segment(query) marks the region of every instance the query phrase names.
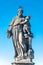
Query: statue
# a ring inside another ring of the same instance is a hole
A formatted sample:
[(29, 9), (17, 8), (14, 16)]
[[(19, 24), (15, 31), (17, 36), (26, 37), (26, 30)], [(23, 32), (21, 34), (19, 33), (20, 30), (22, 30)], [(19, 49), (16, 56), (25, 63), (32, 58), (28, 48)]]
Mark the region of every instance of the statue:
[[(9, 26), (9, 29), (7, 31), (8, 35), (7, 36), (8, 38), (12, 37), (13, 44), (15, 52), (15, 59), (18, 61), (23, 59), (27, 59), (28, 57), (29, 56), (31, 58), (33, 58), (34, 55), (31, 55), (31, 57), (29, 55), (31, 53), (31, 54), (35, 52), (32, 50), (31, 42), (33, 35), (31, 32), (30, 27), (31, 26), (29, 20), (30, 20), (30, 16), (23, 16), (23, 12), (22, 8), (19, 8), (18, 10), (18, 14), (17, 15), (11, 22)], [(32, 61), (31, 59), (29, 60)], [(31, 49), (31, 50), (30, 51), (30, 49)]]

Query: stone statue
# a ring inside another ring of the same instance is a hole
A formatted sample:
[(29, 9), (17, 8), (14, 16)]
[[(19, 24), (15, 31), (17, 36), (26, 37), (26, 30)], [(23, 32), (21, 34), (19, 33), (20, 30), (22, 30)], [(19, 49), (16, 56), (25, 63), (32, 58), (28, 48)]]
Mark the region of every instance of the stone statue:
[[(30, 61), (29, 59), (30, 63), (32, 60), (30, 59), (32, 59), (34, 55), (31, 55), (35, 53), (34, 52), (31, 45), (31, 42), (33, 35), (31, 32), (30, 27), (31, 26), (29, 20), (30, 20), (30, 16), (23, 16), (23, 12), (22, 8), (19, 8), (18, 10), (18, 14), (17, 15), (11, 22), (9, 26), (9, 29), (7, 31), (8, 35), (7, 36), (8, 38), (12, 37), (13, 44), (15, 52), (15, 59), (18, 61), (23, 59), (27, 59), (28, 57), (29, 56)], [(30, 54), (30, 57), (29, 55)]]

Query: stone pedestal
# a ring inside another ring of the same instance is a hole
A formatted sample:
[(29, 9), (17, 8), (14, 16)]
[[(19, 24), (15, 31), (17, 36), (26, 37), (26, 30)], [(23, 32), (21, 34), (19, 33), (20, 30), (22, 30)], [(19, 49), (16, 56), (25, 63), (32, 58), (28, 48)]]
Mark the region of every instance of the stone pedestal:
[(34, 65), (34, 63), (12, 63), (12, 65)]

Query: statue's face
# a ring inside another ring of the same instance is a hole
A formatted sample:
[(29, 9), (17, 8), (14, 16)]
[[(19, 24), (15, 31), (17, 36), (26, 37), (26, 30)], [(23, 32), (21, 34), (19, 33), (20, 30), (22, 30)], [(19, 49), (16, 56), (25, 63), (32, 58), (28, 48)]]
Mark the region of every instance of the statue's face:
[(23, 13), (23, 11), (21, 10), (18, 11), (18, 16), (21, 16)]

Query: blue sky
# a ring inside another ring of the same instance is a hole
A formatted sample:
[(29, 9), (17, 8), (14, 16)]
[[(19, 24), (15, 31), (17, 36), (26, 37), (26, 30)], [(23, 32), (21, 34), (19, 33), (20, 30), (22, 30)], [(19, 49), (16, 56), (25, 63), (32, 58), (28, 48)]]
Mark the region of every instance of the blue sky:
[(21, 6), (23, 7), (24, 13), (23, 15), (25, 16), (26, 15), (30, 15), (31, 17), (30, 21), (31, 25), (31, 29), (34, 35), (33, 41), (32, 42), (32, 46), (34, 50), (34, 55), (35, 57), (33, 61), (35, 62), (35, 65), (43, 65), (43, 0), (0, 0), (0, 65), (11, 65), (11, 61), (12, 63), (14, 59), (14, 50), (12, 42), (12, 41), (11, 37), (9, 40), (7, 37), (7, 32), (8, 26), (12, 19), (12, 18), (16, 16), (18, 7)]

